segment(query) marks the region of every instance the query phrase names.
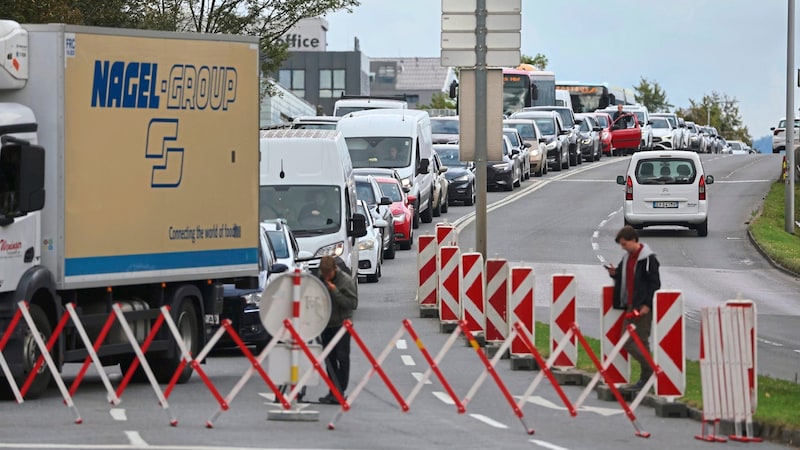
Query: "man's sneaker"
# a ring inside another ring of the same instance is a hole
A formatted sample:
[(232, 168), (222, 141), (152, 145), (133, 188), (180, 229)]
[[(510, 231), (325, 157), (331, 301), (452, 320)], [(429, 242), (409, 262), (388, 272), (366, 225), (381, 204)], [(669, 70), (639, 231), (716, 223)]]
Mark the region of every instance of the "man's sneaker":
[(639, 391), (644, 388), (646, 381), (647, 380), (641, 379), (635, 383), (627, 385), (622, 388), (622, 390), (629, 391)]
[[(325, 396), (319, 398), (319, 403), (323, 404), (327, 404), (338, 405), (340, 404), (338, 400), (335, 396), (330, 393)], [(344, 399), (346, 400), (347, 398), (345, 395)]]

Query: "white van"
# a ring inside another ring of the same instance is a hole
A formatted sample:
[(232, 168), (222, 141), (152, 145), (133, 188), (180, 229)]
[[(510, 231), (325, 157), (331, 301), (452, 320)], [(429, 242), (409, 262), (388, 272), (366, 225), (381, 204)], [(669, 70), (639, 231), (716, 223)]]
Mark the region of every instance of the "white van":
[(706, 237), (708, 232), (708, 200), (707, 187), (714, 182), (713, 176), (705, 174), (699, 155), (695, 152), (683, 151), (653, 151), (635, 153), (630, 161), (626, 176), (617, 176), (617, 183), (625, 186), (624, 223), (638, 229), (649, 226), (681, 226), (696, 230), (699, 236)]
[(566, 90), (557, 89), (555, 95), (555, 106), (565, 106), (569, 108), (574, 111), (570, 94), (570, 91)]
[(396, 99), (373, 98), (365, 97), (359, 98), (345, 98), (335, 101), (333, 115), (341, 117), (353, 112), (377, 109), (408, 109), (407, 101)]
[(420, 221), (427, 223), (432, 221), (433, 180), (435, 176), (430, 173), (432, 154), (432, 141), (430, 117), (425, 111), (413, 110), (386, 109), (355, 112), (347, 115), (338, 122), (337, 129), (344, 135), (354, 168), (366, 168), (377, 167), (397, 170), (402, 180), (403, 187), (409, 189), (409, 195), (415, 196), (413, 227), (417, 229)]
[[(336, 131), (299, 129), (262, 131), (260, 135), (260, 167), (259, 220), (284, 219), (293, 232), (301, 251), (309, 251), (316, 259), (328, 255), (340, 257), (351, 272), (356, 274), (358, 261), (357, 238), (366, 235), (366, 225), (364, 216), (356, 213), (356, 197), (352, 163), (342, 134)], [(312, 269), (318, 265), (318, 261), (308, 263)]]

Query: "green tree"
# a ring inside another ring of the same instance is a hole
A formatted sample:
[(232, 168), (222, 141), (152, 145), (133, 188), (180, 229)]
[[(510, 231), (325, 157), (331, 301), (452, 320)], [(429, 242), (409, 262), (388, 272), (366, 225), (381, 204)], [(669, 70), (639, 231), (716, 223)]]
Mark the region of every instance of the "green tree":
[(751, 145), (752, 141), (748, 128), (743, 123), (738, 105), (738, 100), (725, 94), (714, 91), (710, 94), (705, 94), (700, 101), (690, 99), (688, 108), (679, 108), (676, 113), (688, 121), (692, 121), (698, 124), (713, 126), (724, 137), (729, 140), (740, 140)]
[(521, 64), (528, 64), (532, 65), (540, 70), (545, 70), (548, 64), (548, 58), (544, 54), (538, 53), (533, 57), (527, 55), (521, 54)]
[(456, 105), (455, 101), (449, 97), (447, 93), (443, 92), (438, 92), (433, 94), (431, 99), (431, 103), (426, 105), (418, 105), (418, 108), (423, 110), (434, 109), (455, 109)]
[(669, 103), (665, 92), (658, 82), (651, 82), (643, 77), (640, 77), (640, 81), (638, 85), (634, 87), (635, 93), (634, 97), (636, 102), (645, 106), (651, 112), (667, 112), (674, 106)]

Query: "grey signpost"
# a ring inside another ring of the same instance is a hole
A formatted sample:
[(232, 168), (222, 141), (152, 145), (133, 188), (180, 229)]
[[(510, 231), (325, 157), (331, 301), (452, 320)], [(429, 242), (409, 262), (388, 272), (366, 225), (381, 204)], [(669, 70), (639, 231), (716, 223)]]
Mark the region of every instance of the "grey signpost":
[[(497, 69), (489, 69), (489, 66), (506, 66), (517, 67), (520, 61), (521, 0), (442, 0), (442, 35), (441, 64), (445, 66), (460, 67), (464, 79), (474, 79), (474, 89), (465, 89), (463, 82), (459, 90), (460, 122), (459, 150), (462, 161), (474, 161), (476, 169), (476, 248), (485, 258), (487, 254), (487, 160), (501, 160), (502, 118), (502, 74), (499, 78), (500, 89), (488, 85), (488, 80), (497, 80)], [(474, 110), (465, 112), (465, 105), (474, 105)], [(494, 94), (490, 99), (488, 93)]]

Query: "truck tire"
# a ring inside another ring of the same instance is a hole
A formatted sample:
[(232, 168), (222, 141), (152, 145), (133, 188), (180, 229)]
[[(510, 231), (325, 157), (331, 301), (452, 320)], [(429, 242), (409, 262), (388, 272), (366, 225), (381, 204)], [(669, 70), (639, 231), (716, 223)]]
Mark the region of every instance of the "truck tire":
[[(199, 330), (199, 326), (196, 309), (193, 301), (189, 297), (184, 297), (176, 309), (176, 313), (175, 322), (185, 345), (192, 355), (196, 355), (200, 349), (198, 340)], [(151, 366), (158, 382), (163, 383), (168, 383), (176, 370), (182, 358), (180, 352), (176, 349), (174, 356), (156, 359)], [(190, 379), (193, 369), (187, 364), (178, 379), (178, 383), (184, 383)]]
[[(22, 346), (24, 373), (20, 380), (17, 380), (19, 388), (27, 377), (41, 354), (30, 330), (25, 326), (26, 331), (23, 340)], [(45, 362), (40, 368), (25, 397), (31, 399), (38, 398), (46, 389), (52, 378), (51, 373)], [(29, 307), (29, 312), (37, 329), (38, 329), (42, 340), (46, 342), (52, 332), (52, 328), (43, 310), (38, 305), (32, 304)]]

